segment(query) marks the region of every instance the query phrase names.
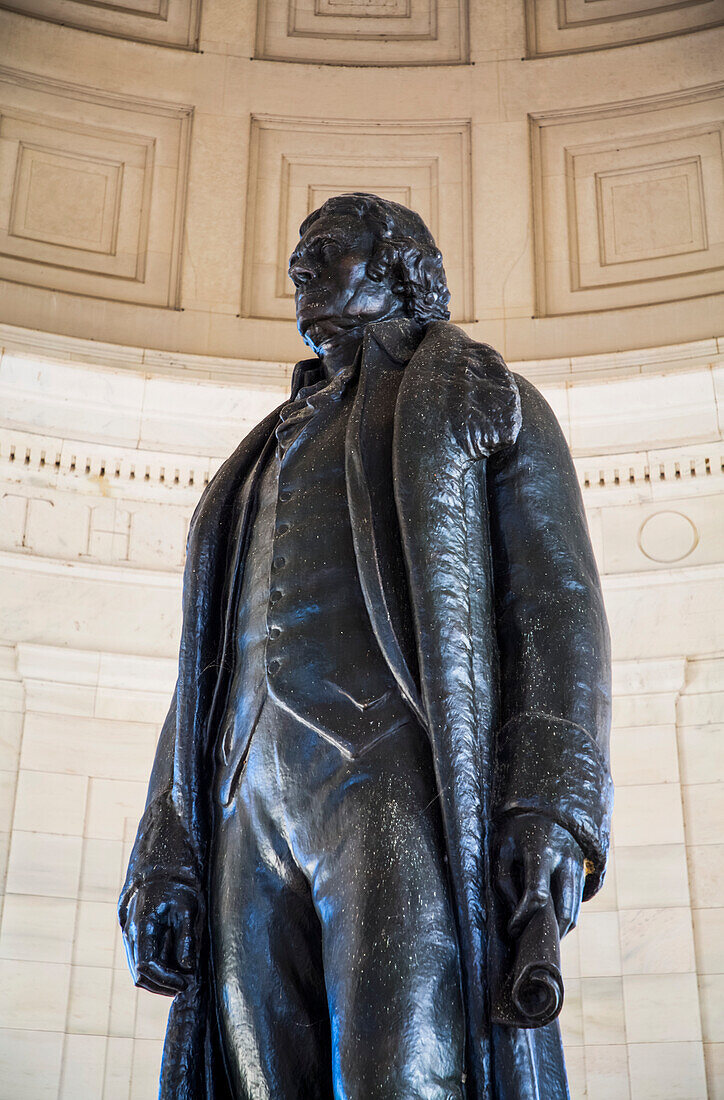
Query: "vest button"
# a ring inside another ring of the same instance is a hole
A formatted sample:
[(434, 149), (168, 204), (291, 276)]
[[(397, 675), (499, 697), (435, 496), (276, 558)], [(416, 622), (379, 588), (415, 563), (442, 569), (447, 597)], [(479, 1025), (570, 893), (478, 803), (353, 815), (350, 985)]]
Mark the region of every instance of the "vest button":
[(290, 524), (286, 522), (278, 524), (276, 530), (278, 535), (282, 535), (287, 533), (290, 528)]
[(282, 597), (282, 593), (280, 589), (275, 589), (271, 591), (269, 598), (270, 603), (273, 604), (277, 603)]
[(276, 571), (281, 570), (284, 566), (286, 564), (286, 560), (283, 556), (279, 556), (273, 560), (272, 564), (272, 568)]
[(281, 662), (278, 660), (273, 660), (268, 663), (267, 670), (269, 674), (273, 675), (278, 672), (281, 666)]
[(281, 629), (277, 626), (273, 626), (268, 628), (268, 635), (269, 639), (274, 640), (278, 639), (281, 634)]
[(287, 502), (292, 499), (292, 494), (291, 490), (286, 489), (279, 492), (279, 500), (282, 502)]

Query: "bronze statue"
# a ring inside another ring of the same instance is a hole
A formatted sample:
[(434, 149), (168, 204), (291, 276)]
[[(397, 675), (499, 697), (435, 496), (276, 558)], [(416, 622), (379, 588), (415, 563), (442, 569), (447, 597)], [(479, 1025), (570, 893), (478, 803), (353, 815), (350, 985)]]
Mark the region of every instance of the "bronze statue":
[(170, 1013), (161, 1079), (163, 1100), (512, 1100), (568, 1096), (557, 1015), (562, 993), (557, 965), (558, 937), (575, 925), (581, 901), (601, 886), (608, 844), (611, 795), (607, 750), (610, 704), (607, 625), (574, 467), (554, 415), (533, 386), (510, 373), (500, 356), (450, 323), (442, 257), (420, 217), (395, 203), (362, 193), (334, 197), (306, 219), (290, 261), (299, 331), (316, 356), (296, 365), (290, 398), (250, 433), (208, 486), (190, 523), (178, 682), (159, 743), (148, 795), (120, 904), (120, 919), (136, 984), (175, 998)]

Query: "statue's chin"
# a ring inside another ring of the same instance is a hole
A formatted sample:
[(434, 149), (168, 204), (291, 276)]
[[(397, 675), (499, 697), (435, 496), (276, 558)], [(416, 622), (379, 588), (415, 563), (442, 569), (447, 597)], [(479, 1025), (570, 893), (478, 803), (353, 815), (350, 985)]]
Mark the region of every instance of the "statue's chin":
[(324, 355), (356, 340), (361, 339), (366, 322), (357, 319), (343, 318), (326, 318), (322, 320), (313, 322), (305, 328), (302, 339), (320, 355)]

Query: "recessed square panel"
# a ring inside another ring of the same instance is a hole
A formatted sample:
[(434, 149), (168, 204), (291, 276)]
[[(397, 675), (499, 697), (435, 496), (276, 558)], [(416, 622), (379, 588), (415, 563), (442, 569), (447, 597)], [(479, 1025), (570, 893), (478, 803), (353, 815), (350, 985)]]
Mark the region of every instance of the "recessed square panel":
[(602, 266), (679, 255), (706, 249), (707, 244), (703, 197), (703, 182), (700, 156), (637, 168), (627, 168), (595, 173)]
[(9, 235), (63, 247), (74, 247), (109, 255), (115, 254), (123, 166), (123, 162), (61, 154), (51, 148), (19, 142), (14, 201), (10, 214)]
[(724, 21), (723, 0), (525, 0), (528, 53), (531, 57), (574, 52), (580, 52), (631, 44), (721, 25)]
[(0, 8), (82, 29), (143, 42), (188, 49), (197, 49), (201, 0), (0, 0)]
[(451, 308), (456, 320), (472, 319), (471, 224), (469, 180), (470, 170), (470, 127), (467, 121), (444, 123), (382, 123), (322, 122), (264, 117), (253, 120), (242, 305), (243, 316), (294, 320), (293, 288), (287, 274), (288, 258), (298, 240), (300, 223), (330, 196), (355, 191), (370, 192), (412, 208), (424, 218), (442, 251), (452, 297)]
[[(559, 314), (625, 308), (718, 293), (724, 286), (724, 173), (721, 90), (710, 89), (578, 112), (558, 112), (532, 119), (535, 214), (535, 252), (539, 314)], [(682, 123), (677, 129), (655, 129), (663, 121)]]
[(465, 63), (468, 59), (468, 0), (258, 0), (256, 56), (268, 59), (358, 65), (420, 65)]
[(186, 188), (190, 110), (84, 91), (73, 86), (0, 71), (0, 279), (86, 295), (163, 306), (177, 305), (183, 213)]

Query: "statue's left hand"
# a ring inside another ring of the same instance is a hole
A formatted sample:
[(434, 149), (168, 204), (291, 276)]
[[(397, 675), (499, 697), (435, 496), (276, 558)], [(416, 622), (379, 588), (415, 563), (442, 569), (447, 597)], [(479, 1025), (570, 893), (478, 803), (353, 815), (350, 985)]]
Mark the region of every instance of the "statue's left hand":
[(585, 874), (584, 854), (571, 834), (552, 820), (540, 814), (531, 812), (507, 815), (500, 823), (497, 832), (496, 886), (513, 912), (508, 923), (509, 936), (516, 938), (536, 911), (545, 906), (550, 895), (553, 901), (561, 938), (576, 925), (581, 905)]
[(187, 988), (196, 964), (199, 905), (195, 891), (189, 886), (164, 879), (158, 879), (142, 884), (131, 894), (123, 922), (123, 939), (129, 965), (135, 984), (139, 987), (158, 994), (173, 996)]

